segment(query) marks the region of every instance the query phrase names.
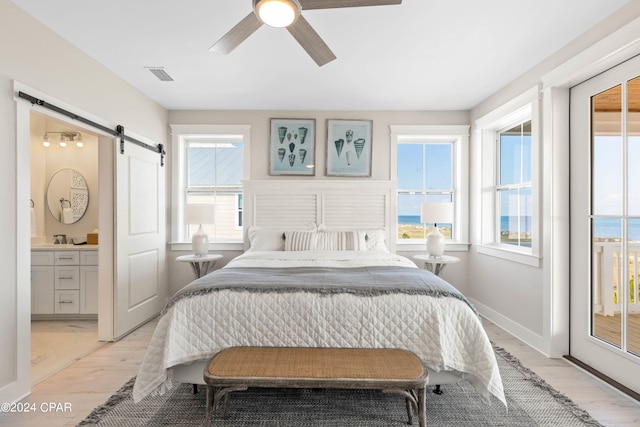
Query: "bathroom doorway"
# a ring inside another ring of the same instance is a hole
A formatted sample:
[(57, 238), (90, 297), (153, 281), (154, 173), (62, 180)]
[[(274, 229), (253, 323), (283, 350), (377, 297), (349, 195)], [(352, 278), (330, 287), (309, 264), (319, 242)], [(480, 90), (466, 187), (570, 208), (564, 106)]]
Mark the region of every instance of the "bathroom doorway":
[(100, 347), (104, 342), (99, 341), (98, 326), (99, 276), (98, 272), (99, 246), (98, 238), (100, 189), (99, 180), (99, 137), (90, 131), (36, 111), (30, 112), (31, 282), (31, 384), (35, 385)]

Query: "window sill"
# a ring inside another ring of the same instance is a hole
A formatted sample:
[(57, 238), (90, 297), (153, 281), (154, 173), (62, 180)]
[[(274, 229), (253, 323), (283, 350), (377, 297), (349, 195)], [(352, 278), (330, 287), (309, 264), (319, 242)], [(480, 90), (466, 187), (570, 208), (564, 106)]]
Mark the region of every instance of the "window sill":
[(476, 247), (479, 254), (490, 256), (535, 267), (540, 267), (541, 257), (530, 253), (515, 249), (510, 248), (500, 245), (494, 245), (486, 244), (484, 245), (477, 245)]
[[(244, 251), (244, 243), (241, 241), (227, 241), (223, 242), (209, 242), (209, 251)], [(192, 251), (192, 246), (191, 242), (170, 242), (169, 247), (171, 251)]]
[[(422, 241), (408, 241), (400, 239), (396, 241), (396, 252), (419, 252), (423, 253), (426, 252), (426, 242)], [(455, 242), (446, 242), (445, 245), (445, 252), (468, 252), (470, 245), (469, 243)]]

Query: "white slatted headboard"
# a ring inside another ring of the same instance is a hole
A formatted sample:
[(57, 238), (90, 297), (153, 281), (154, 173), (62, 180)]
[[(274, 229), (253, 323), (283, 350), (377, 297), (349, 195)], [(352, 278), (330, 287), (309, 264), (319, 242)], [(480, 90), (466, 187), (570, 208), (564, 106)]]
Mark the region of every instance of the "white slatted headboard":
[[(391, 252), (395, 251), (395, 239), (390, 238), (394, 232), (391, 228), (391, 219), (395, 214), (394, 194), (395, 188), (393, 181), (354, 180), (303, 180), (274, 180), (244, 181), (243, 217), (245, 230), (252, 225), (268, 227), (301, 228), (310, 223), (323, 224), (333, 229), (348, 230), (376, 229), (383, 228), (388, 232), (387, 244)], [(249, 247), (245, 236), (245, 248)]]

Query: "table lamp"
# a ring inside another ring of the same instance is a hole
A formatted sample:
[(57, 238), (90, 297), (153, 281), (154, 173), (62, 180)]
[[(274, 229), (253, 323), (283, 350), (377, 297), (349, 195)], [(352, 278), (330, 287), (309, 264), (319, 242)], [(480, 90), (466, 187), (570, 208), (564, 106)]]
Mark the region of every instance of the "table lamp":
[(215, 224), (215, 204), (185, 204), (184, 211), (184, 220), (185, 224), (198, 224), (199, 226), (198, 231), (192, 235), (192, 249), (195, 255), (201, 256), (208, 253), (209, 245), (208, 237), (201, 224)]
[(445, 239), (444, 235), (439, 230), (437, 224), (439, 223), (443, 224), (452, 223), (453, 217), (453, 204), (450, 202), (423, 202), (421, 205), (421, 221), (423, 224), (430, 223), (434, 224), (432, 231), (428, 234), (426, 239), (427, 253), (433, 257), (440, 257), (444, 253)]

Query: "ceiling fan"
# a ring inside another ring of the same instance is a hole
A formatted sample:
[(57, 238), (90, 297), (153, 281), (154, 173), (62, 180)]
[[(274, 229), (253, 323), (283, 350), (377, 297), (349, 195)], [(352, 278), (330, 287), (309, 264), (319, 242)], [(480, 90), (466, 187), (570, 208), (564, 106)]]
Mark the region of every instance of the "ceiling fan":
[(309, 23), (301, 14), (301, 10), (390, 5), (402, 4), (402, 0), (253, 0), (253, 11), (228, 32), (209, 49), (212, 52), (228, 54), (264, 24), (275, 27), (285, 27), (317, 64), (321, 66), (335, 59), (335, 55)]

